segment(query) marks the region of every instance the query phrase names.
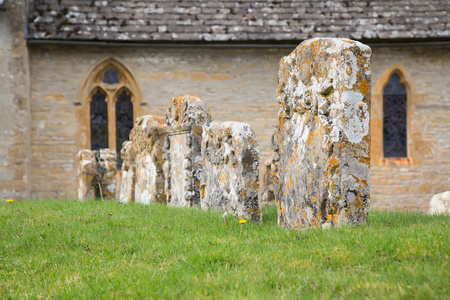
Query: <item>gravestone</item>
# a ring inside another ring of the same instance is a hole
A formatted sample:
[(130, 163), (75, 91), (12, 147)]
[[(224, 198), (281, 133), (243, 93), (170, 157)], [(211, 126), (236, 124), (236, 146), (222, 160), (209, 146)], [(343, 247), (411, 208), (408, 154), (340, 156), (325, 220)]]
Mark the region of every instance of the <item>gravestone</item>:
[(206, 210), (211, 209), (220, 210), (224, 210), (231, 213), (235, 216), (252, 220), (256, 222), (262, 222), (260, 206), (258, 201), (259, 179), (258, 181), (259, 163), (259, 151), (254, 132), (247, 123), (231, 122), (217, 123), (213, 122), (203, 126), (202, 153), (201, 201), (201, 207)]
[(200, 97), (187, 95), (174, 98), (171, 103), (166, 116), (167, 134), (164, 144), (164, 156), (165, 162), (164, 166), (165, 184), (165, 189), (167, 197), (167, 204), (173, 206), (192, 206), (200, 204), (200, 192), (199, 190), (202, 166), (201, 165), (201, 151), (202, 125), (211, 121), (208, 109)]
[(78, 199), (81, 200), (95, 199), (96, 194), (96, 190), (93, 185), (97, 184), (95, 180), (97, 176), (97, 164), (94, 151), (88, 150), (80, 150), (77, 155), (77, 163)]
[(430, 205), (429, 214), (450, 214), (450, 191), (445, 191), (447, 192), (440, 193), (433, 195), (433, 196), (430, 201)]
[(272, 177), (278, 209), (278, 222), (280, 226), (306, 228), (316, 226), (328, 227), (344, 224), (359, 224), (365, 222), (370, 206), (370, 98), (371, 50), (368, 46), (348, 39), (322, 38), (314, 38), (303, 42), (289, 55), (281, 59), (279, 71), (278, 98), (278, 123), (272, 139), (271, 151), (272, 163)]
[(121, 171), (121, 187), (120, 191), (119, 202), (123, 203), (127, 203), (134, 202), (135, 192), (136, 167), (135, 158), (136, 155), (135, 150), (131, 141), (125, 141), (122, 145), (121, 153), (121, 157), (123, 161)]
[(107, 199), (111, 200), (114, 199), (116, 188), (117, 159), (115, 151), (108, 149), (102, 149), (98, 150), (80, 150), (77, 155), (78, 175), (78, 196), (80, 200), (97, 199)]
[(271, 176), (271, 160), (269, 159), (265, 161), (264, 165), (260, 170), (259, 176), (260, 182), (260, 187), (258, 196), (261, 207), (262, 207), (275, 204), (275, 198), (273, 192), (273, 186)]
[(130, 135), (131, 142), (135, 152), (136, 160), (135, 198), (135, 202), (147, 204), (155, 202), (166, 203), (166, 197), (164, 189), (163, 156), (163, 146), (167, 131), (167, 127), (164, 123), (164, 117), (148, 115), (140, 117), (136, 120)]

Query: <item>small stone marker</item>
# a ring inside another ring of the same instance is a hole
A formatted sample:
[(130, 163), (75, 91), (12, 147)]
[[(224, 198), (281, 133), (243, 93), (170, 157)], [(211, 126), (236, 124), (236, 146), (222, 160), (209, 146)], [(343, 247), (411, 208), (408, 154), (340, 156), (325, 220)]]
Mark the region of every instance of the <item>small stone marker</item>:
[(120, 191), (119, 202), (123, 203), (127, 203), (134, 202), (135, 192), (136, 167), (135, 159), (136, 153), (131, 141), (125, 141), (122, 146), (121, 155), (123, 162), (121, 172), (121, 187)]
[(357, 224), (365, 222), (370, 208), (370, 99), (371, 49), (365, 45), (348, 39), (314, 38), (303, 42), (288, 56), (281, 59), (279, 73), (278, 98), (278, 124), (272, 139), (272, 179), (274, 183), (274, 192), (278, 208), (278, 222), (280, 226), (306, 228), (316, 226), (328, 227), (344, 224)]
[(164, 158), (166, 161), (164, 165), (165, 185), (165, 189), (167, 197), (167, 204), (173, 206), (191, 206), (200, 204), (200, 193), (199, 189), (202, 166), (201, 165), (201, 150), (202, 126), (211, 120), (208, 110), (202, 99), (196, 96), (181, 96), (173, 99), (167, 113), (166, 120), (168, 136), (165, 140), (164, 147)]
[(78, 191), (78, 199), (81, 200), (95, 199), (96, 197), (95, 189), (93, 186), (95, 179), (97, 175), (97, 163), (95, 157), (95, 153), (90, 150), (80, 150), (77, 155)]
[(78, 161), (78, 196), (80, 200), (97, 199), (114, 199), (116, 187), (117, 160), (115, 151), (108, 149), (102, 149), (98, 150), (80, 150), (77, 155)]
[(430, 201), (430, 205), (429, 214), (450, 214), (450, 191), (447, 191), (442, 193), (436, 194), (432, 197)]
[(96, 153), (98, 153), (99, 161), (98, 167), (101, 180), (100, 183), (101, 183), (102, 191), (101, 195), (105, 199), (114, 200), (116, 192), (116, 184), (117, 162), (117, 156), (115, 150), (105, 149), (101, 149)]
[(166, 203), (166, 197), (164, 189), (164, 179), (163, 166), (164, 162), (162, 149), (167, 132), (167, 127), (164, 123), (164, 117), (148, 115), (141, 117), (136, 120), (130, 135), (131, 142), (136, 153), (135, 202), (147, 204), (155, 202)]
[(201, 207), (206, 210), (210, 209), (223, 210), (231, 213), (235, 216), (252, 220), (256, 222), (262, 222), (261, 213), (258, 200), (259, 177), (259, 149), (256, 141), (254, 132), (247, 123), (230, 122), (218, 123), (214, 122), (203, 126), (202, 153), (202, 165), (203, 167), (201, 181)]

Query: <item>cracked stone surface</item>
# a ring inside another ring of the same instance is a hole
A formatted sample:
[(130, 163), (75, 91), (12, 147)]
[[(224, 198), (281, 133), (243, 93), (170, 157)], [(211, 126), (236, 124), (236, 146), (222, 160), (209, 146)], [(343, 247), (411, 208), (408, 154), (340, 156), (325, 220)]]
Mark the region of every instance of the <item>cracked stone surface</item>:
[(370, 208), (370, 107), (371, 49), (364, 44), (347, 39), (315, 38), (303, 42), (289, 55), (280, 60), (278, 95), (278, 123), (272, 139), (271, 153), (272, 159), (271, 174), (274, 185), (274, 193), (278, 208), (278, 224), (284, 227), (305, 228), (317, 226), (325, 227), (346, 224), (359, 224), (365, 222)]

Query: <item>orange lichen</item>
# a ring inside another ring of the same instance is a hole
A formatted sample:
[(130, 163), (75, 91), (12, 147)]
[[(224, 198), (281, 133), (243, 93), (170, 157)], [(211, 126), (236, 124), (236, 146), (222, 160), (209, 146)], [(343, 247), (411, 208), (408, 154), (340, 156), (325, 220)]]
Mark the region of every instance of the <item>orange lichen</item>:
[(360, 88), (360, 90), (363, 95), (367, 95), (369, 91), (370, 87), (370, 86), (367, 80), (363, 80), (361, 83)]
[(220, 181), (221, 183), (225, 183), (227, 177), (226, 173), (222, 173), (220, 176)]
[(202, 186), (201, 189), (201, 197), (204, 198), (205, 198), (206, 194), (206, 186)]

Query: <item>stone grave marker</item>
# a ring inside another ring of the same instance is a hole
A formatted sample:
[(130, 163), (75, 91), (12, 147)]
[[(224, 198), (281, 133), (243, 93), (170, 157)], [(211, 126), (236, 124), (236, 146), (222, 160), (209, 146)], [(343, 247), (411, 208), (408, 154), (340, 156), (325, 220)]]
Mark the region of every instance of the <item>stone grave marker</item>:
[(135, 202), (140, 203), (148, 204), (153, 202), (166, 203), (166, 196), (164, 188), (163, 157), (163, 146), (167, 131), (167, 127), (164, 123), (164, 118), (159, 116), (146, 115), (138, 118), (135, 123), (130, 135), (131, 142), (135, 152), (136, 168), (135, 191)]
[(202, 166), (201, 165), (201, 151), (202, 125), (210, 122), (211, 120), (208, 110), (202, 99), (196, 96), (187, 95), (174, 98), (171, 103), (166, 116), (167, 134), (164, 144), (164, 156), (165, 162), (164, 166), (165, 184), (165, 189), (167, 197), (167, 204), (173, 206), (192, 206), (200, 204), (200, 193), (199, 189)]
[(262, 222), (260, 206), (258, 201), (259, 179), (259, 149), (255, 137), (254, 132), (247, 123), (231, 122), (217, 123), (213, 122), (203, 126), (202, 155), (201, 200), (201, 207), (206, 210), (210, 209), (223, 210), (231, 213), (235, 216), (252, 220), (256, 222)]
[(121, 171), (121, 187), (120, 191), (119, 202), (123, 203), (127, 203), (134, 202), (135, 194), (136, 165), (135, 158), (136, 152), (131, 141), (126, 141), (122, 144), (121, 157), (123, 161)]
[(303, 42), (289, 55), (281, 59), (279, 71), (278, 98), (278, 123), (272, 139), (271, 151), (272, 161), (272, 177), (278, 209), (278, 222), (280, 226), (306, 228), (316, 226), (328, 227), (344, 224), (359, 224), (365, 222), (370, 206), (370, 105), (371, 49), (364, 44), (347, 39), (325, 38), (315, 38)]
[(78, 175), (78, 196), (80, 200), (97, 199), (107, 199), (111, 200), (114, 199), (116, 188), (117, 158), (114, 150), (106, 149), (102, 149), (98, 150), (80, 150), (77, 155)]

